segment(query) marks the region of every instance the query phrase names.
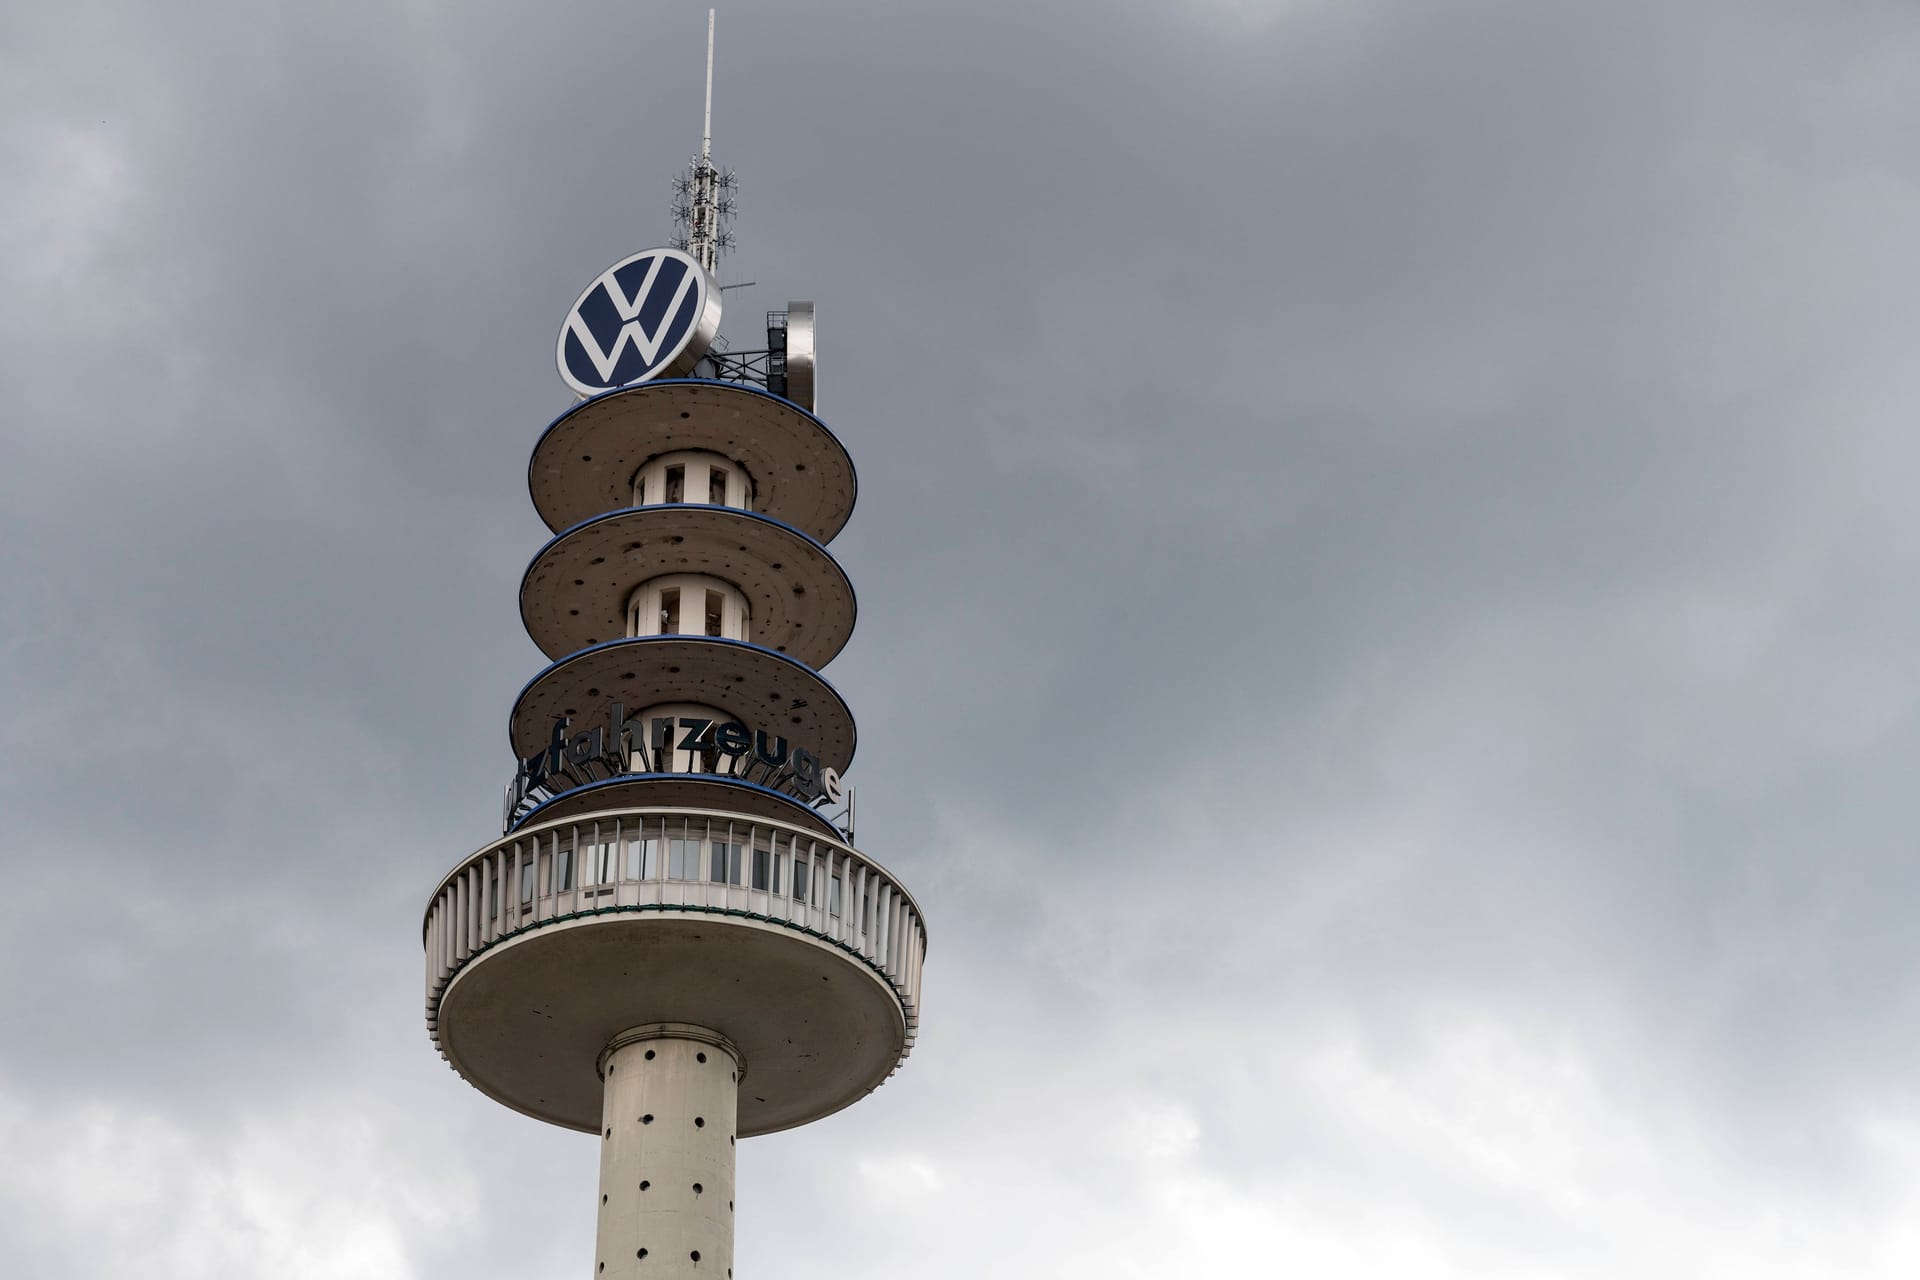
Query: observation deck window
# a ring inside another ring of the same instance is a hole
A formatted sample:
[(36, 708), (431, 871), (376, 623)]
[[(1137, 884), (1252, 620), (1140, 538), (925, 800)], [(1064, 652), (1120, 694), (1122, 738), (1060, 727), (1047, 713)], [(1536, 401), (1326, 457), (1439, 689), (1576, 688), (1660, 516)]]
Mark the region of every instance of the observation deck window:
[(810, 865), (797, 855), (793, 858), (792, 895), (795, 901), (807, 902), (809, 897)]
[(773, 854), (770, 848), (762, 846), (753, 850), (751, 888), (776, 894), (780, 893), (780, 864), (785, 858)]
[(699, 635), (745, 641), (751, 640), (752, 625), (751, 606), (745, 594), (734, 584), (709, 574), (677, 573), (649, 579), (634, 588), (628, 597), (626, 607), (627, 635), (634, 637), (657, 635)]
[(711, 869), (710, 878), (713, 882), (735, 885), (741, 884), (743, 846), (737, 842), (714, 840), (711, 844)]
[(699, 880), (699, 869), (701, 840), (685, 838), (671, 838), (667, 840), (668, 850), (668, 875), (671, 880)]
[(635, 506), (694, 503), (751, 510), (754, 486), (751, 478), (739, 464), (724, 455), (705, 450), (680, 450), (651, 458), (637, 470), (632, 479), (632, 501)]
[(586, 845), (585, 883), (603, 885), (614, 883), (618, 874), (618, 845), (610, 841), (603, 843)]
[(626, 875), (629, 880), (652, 880), (658, 872), (659, 850), (659, 838), (642, 836), (628, 841), (626, 864)]
[(521, 861), (520, 872), (519, 900), (523, 907), (530, 906), (534, 900), (536, 887), (537, 855), (530, 855)]
[(556, 846), (551, 856), (551, 892), (567, 892), (573, 888), (573, 851), (570, 847), (560, 848)]

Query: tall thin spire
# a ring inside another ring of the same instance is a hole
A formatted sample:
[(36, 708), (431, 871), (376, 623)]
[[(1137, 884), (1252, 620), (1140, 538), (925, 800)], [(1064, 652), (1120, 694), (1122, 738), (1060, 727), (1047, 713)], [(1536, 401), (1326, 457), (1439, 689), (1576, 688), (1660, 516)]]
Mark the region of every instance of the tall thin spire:
[(711, 147), (712, 96), (715, 30), (715, 10), (710, 9), (706, 67), (705, 102), (703, 125), (702, 158), (710, 161)]
[(681, 233), (675, 245), (686, 250), (711, 273), (716, 270), (719, 253), (733, 244), (728, 226), (733, 212), (734, 175), (717, 169), (712, 160), (712, 99), (715, 11), (710, 8), (702, 141), (700, 153), (690, 164), (686, 175), (675, 180), (674, 218)]

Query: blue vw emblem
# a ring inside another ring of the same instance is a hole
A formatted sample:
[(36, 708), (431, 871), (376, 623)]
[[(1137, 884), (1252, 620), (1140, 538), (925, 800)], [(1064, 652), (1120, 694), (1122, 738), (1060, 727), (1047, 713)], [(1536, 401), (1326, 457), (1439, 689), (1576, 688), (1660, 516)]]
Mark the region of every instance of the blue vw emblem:
[(557, 360), (562, 379), (583, 397), (651, 378), (689, 373), (711, 344), (719, 324), (720, 292), (694, 258), (677, 249), (659, 248), (636, 254), (608, 269), (585, 290), (568, 314), (558, 337)]

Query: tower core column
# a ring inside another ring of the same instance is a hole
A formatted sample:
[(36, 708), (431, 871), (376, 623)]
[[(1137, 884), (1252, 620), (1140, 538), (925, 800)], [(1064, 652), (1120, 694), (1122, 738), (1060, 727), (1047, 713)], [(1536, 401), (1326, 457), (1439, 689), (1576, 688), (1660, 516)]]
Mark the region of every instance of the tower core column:
[(715, 1031), (689, 1024), (657, 1023), (629, 1029), (613, 1039), (601, 1055), (603, 1123), (596, 1277), (608, 1279), (731, 1276), (733, 1263), (736, 1119), (742, 1058), (733, 1044)]

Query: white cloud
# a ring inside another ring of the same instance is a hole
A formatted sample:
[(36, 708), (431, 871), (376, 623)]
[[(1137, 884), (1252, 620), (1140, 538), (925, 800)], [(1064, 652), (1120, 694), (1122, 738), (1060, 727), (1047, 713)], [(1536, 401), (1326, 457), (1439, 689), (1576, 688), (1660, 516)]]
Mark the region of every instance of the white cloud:
[[(99, 1100), (51, 1110), (18, 1095), (0, 1095), (0, 1145), (10, 1156), (0, 1167), (0, 1201), (7, 1205), (10, 1256), (26, 1276), (164, 1275), (189, 1280), (225, 1280), (244, 1275), (274, 1275), (296, 1280), (415, 1280), (414, 1243), (420, 1236), (471, 1224), (472, 1174), (436, 1161), (416, 1142), (397, 1143), (400, 1116), (380, 1116), (357, 1098), (349, 1108), (336, 1096), (322, 1104), (290, 1096), (281, 1111), (241, 1113), (212, 1129), (132, 1104)], [(125, 1053), (129, 1071), (138, 1070), (138, 1049), (106, 1039), (101, 1051)]]

